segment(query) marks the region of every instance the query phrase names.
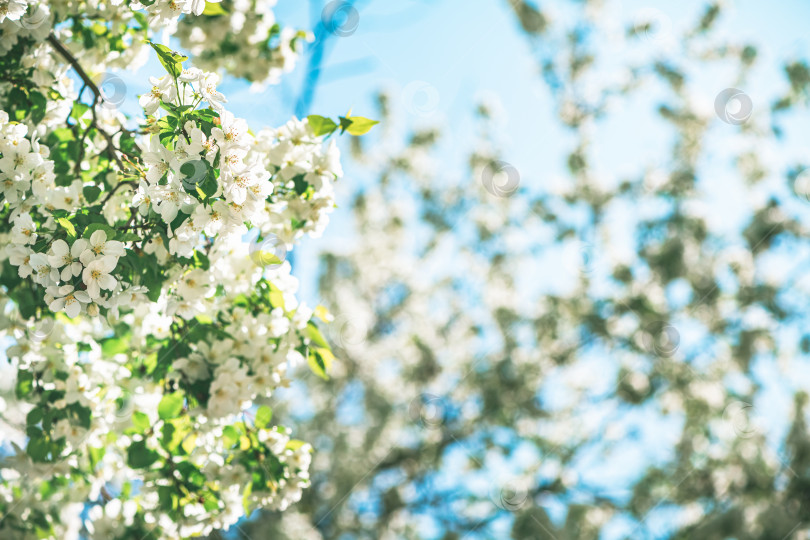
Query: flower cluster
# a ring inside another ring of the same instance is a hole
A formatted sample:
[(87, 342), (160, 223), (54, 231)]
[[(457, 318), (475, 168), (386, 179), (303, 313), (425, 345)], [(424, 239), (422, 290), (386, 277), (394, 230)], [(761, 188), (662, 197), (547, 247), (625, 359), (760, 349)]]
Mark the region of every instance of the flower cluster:
[[(29, 426), (26, 450), (14, 444), (18, 454), (3, 464), (4, 483), (0, 485), (0, 504), (8, 504), (5, 534), (28, 515), (39, 517), (61, 512), (63, 505), (74, 510), (88, 500), (101, 500), (91, 507), (86, 523), (62, 522), (63, 530), (71, 538), (83, 525), (88, 538), (119, 538), (122, 531), (137, 531), (142, 536), (159, 525), (165, 538), (183, 538), (209, 532), (214, 528), (226, 528), (253, 508), (268, 507), (282, 509), (301, 498), (301, 489), (307, 486), (311, 446), (291, 439), (285, 428), (265, 425), (269, 419), (266, 407), (258, 409), (252, 422), (206, 423), (203, 415), (176, 413), (182, 402), (162, 395), (162, 385), (134, 373), (124, 353), (105, 358), (104, 346), (90, 342), (90, 349), (83, 352), (81, 343), (70, 343), (72, 338), (94, 335), (90, 324), (66, 325), (58, 323), (44, 336), (30, 332), (8, 351), (8, 356), (28, 368), (18, 383), (18, 392), (29, 386), (41, 397), (27, 396), (34, 407), (26, 411), (25, 403), (10, 403), (5, 415), (22, 414)], [(41, 498), (42, 486), (57, 482), (74, 487), (57, 497)], [(177, 483), (168, 496), (174, 504), (183, 504), (182, 515), (175, 515), (166, 501), (166, 481)], [(136, 479), (141, 481), (136, 498), (113, 496), (116, 490), (131, 489)], [(184, 476), (175, 478), (155, 466), (165, 459), (168, 467), (176, 467)], [(132, 388), (109, 385), (110, 380), (130, 380)], [(242, 437), (251, 441), (246, 449)], [(4, 315), (3, 326), (10, 322)], [(251, 478), (258, 473), (260, 481)]]
[(20, 39), (32, 39), (38, 41), (44, 40), (51, 28), (53, 17), (48, 4), (39, 2), (30, 2), (26, 0), (9, 0), (0, 5), (0, 54), (8, 52)]
[[(102, 291), (120, 291), (117, 280), (111, 276), (124, 252), (123, 242), (108, 239), (105, 230), (93, 227), (86, 229), (87, 239), (71, 237), (65, 230), (61, 236), (53, 212), (74, 212), (84, 203), (81, 182), (77, 181), (68, 186), (55, 186), (54, 161), (45, 159), (49, 154), (49, 149), (37, 141), (28, 139), (26, 125), (9, 123), (7, 112), (0, 111), (0, 178), (8, 208), (8, 218), (12, 226), (4, 258), (17, 269), (18, 278), (29, 279), (45, 289), (44, 300), (54, 312), (64, 311), (71, 318), (84, 311), (98, 316), (98, 304), (108, 307), (109, 295), (103, 296)], [(33, 219), (39, 207), (47, 208), (49, 216), (45, 219)]]
[(192, 53), (201, 67), (211, 70), (225, 69), (230, 74), (258, 84), (276, 84), (283, 74), (292, 70), (298, 58), (297, 50), (300, 41), (310, 39), (307, 33), (279, 26), (271, 9), (275, 2), (256, 0), (240, 0), (210, 8), (208, 13), (194, 20), (184, 19), (179, 26), (177, 34), (181, 44)]
[[(284, 509), (299, 499), (309, 480), (310, 445), (291, 439), (288, 429), (272, 423), (268, 399), (304, 364), (323, 378), (334, 358), (316, 323), (329, 318), (322, 308), (311, 308), (297, 301), (298, 283), (283, 256), (303, 234), (320, 234), (334, 205), (333, 182), (342, 174), (337, 146), (324, 140), (333, 133), (305, 119), (252, 135), (246, 122), (227, 111), (227, 99), (218, 89), (219, 75), (183, 64), (188, 58), (152, 42), (142, 45), (156, 52), (167, 75), (150, 78), (150, 89), (138, 99), (146, 115), (136, 128), (109, 101), (82, 66), (84, 62), (98, 70), (127, 63), (126, 41), (153, 27), (169, 28), (183, 15), (206, 17), (213, 4), (194, 1), (85, 5), (68, 1), (52, 3), (42, 30), (25, 27), (22, 21), (39, 8), (15, 1), (4, 3), (0, 25), (18, 25), (13, 37), (3, 33), (0, 94), (0, 241), (0, 336), (10, 341), (6, 355), (15, 374), (12, 391), (0, 400), (11, 446), (0, 465), (0, 537), (141, 538), (150, 533), (163, 538), (186, 538), (225, 528), (258, 507)], [(82, 34), (85, 23), (111, 15), (104, 39)], [(355, 134), (365, 119), (342, 118), (341, 127)], [(73, 17), (74, 24), (54, 26)]]
[[(100, 81), (114, 69), (136, 69), (147, 62), (149, 48), (144, 41), (158, 31), (176, 33), (198, 58), (199, 65), (213, 71), (222, 69), (254, 82), (276, 83), (282, 74), (291, 71), (299, 56), (297, 41), (307, 38), (308, 34), (283, 27), (277, 22), (268, 2), (206, 2), (202, 0), (157, 0), (150, 2), (115, 0), (88, 3), (81, 0), (61, 0), (50, 2), (31, 0), (8, 0), (0, 4), (0, 53), (21, 57), (25, 72), (21, 74), (48, 99), (46, 105), (49, 109), (69, 107), (77, 97), (70, 78), (64, 77), (67, 66), (55, 57), (53, 50), (46, 42), (52, 32), (92, 72), (101, 74)], [(0, 97), (6, 95), (13, 87), (6, 77), (0, 81)], [(121, 95), (108, 104), (114, 109), (123, 100)], [(227, 25), (234, 32), (222, 32)], [(39, 126), (41, 119), (32, 123)]]

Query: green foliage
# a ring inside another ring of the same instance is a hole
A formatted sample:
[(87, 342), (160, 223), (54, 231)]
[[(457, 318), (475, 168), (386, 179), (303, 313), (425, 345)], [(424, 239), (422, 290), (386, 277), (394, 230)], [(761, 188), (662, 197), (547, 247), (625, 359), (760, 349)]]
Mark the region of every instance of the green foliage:
[(371, 120), (367, 118), (356, 116), (339, 117), (339, 124), (334, 121), (330, 118), (317, 115), (310, 115), (307, 118), (316, 136), (330, 135), (340, 127), (341, 134), (348, 131), (351, 135), (359, 136), (367, 133), (380, 121)]
[(146, 42), (154, 49), (158, 56), (160, 62), (166, 70), (168, 74), (176, 79), (179, 76), (183, 69), (182, 63), (188, 59), (188, 57), (174, 51), (164, 45), (158, 44), (148, 40)]

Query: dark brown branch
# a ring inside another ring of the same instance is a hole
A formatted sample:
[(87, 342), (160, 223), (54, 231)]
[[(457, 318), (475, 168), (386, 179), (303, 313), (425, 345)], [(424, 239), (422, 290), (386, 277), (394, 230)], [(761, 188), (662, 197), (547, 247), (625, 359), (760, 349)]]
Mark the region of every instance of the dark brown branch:
[(106, 204), (110, 199), (113, 195), (121, 186), (128, 185), (134, 188), (137, 188), (137, 184), (133, 181), (122, 181), (113, 187), (111, 191), (107, 194), (105, 198), (102, 202), (102, 206)]
[(110, 156), (113, 158), (121, 171), (125, 170), (124, 165), (117, 152), (118, 150), (114, 144), (111, 135), (98, 124), (97, 112), (96, 107), (98, 103), (103, 97), (98, 87), (87, 74), (77, 60), (65, 46), (52, 33), (48, 36), (47, 40), (54, 48), (71, 66), (79, 76), (83, 82), (85, 87), (89, 88), (93, 94), (93, 101), (91, 108), (93, 118), (92, 125), (106, 140)]

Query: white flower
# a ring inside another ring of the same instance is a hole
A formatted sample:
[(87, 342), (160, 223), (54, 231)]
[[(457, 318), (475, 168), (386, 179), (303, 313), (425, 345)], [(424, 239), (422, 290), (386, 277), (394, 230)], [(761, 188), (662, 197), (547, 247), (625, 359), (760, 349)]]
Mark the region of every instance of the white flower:
[(202, 78), (204, 73), (201, 69), (192, 67), (190, 68), (184, 68), (178, 77), (178, 81), (185, 83), (194, 83), (198, 81)]
[(283, 126), (277, 130), (277, 134), (279, 141), (288, 141), (295, 145), (309, 145), (313, 143), (315, 139), (313, 132), (307, 120), (300, 120), (295, 116)]
[(236, 173), (224, 187), (224, 191), (231, 201), (237, 204), (242, 204), (245, 202), (248, 190), (252, 190), (253, 185), (256, 181), (250, 170), (244, 169)]
[(203, 270), (198, 268), (190, 271), (184, 275), (177, 285), (177, 291), (184, 300), (196, 300), (206, 295), (210, 287), (208, 274)]
[[(108, 242), (106, 232), (102, 230), (96, 230), (91, 235), (88, 248), (85, 253), (90, 252), (94, 257), (105, 256), (121, 257), (125, 255), (124, 246), (122, 242), (112, 240)], [(87, 256), (83, 254), (82, 260), (86, 265)]]
[(37, 241), (36, 227), (32, 219), (28, 213), (23, 213), (14, 220), (14, 226), (12, 229), (12, 242), (16, 244), (33, 244)]
[(276, 307), (271, 312), (271, 319), (269, 327), (269, 332), (272, 337), (281, 337), (289, 331), (290, 325), (290, 320), (286, 317), (283, 309)]
[(187, 357), (176, 360), (173, 364), (173, 368), (183, 373), (191, 381), (203, 380), (208, 378), (210, 373), (207, 365), (203, 356), (197, 352), (193, 352)]
[(83, 291), (74, 291), (73, 285), (65, 285), (50, 293), (56, 298), (49, 304), (49, 309), (54, 312), (58, 312), (64, 310), (68, 317), (75, 318), (81, 311), (81, 304), (88, 304), (91, 300), (87, 292)]
[(175, 218), (181, 206), (187, 198), (187, 194), (178, 187), (173, 185), (161, 185), (155, 186), (152, 198), (153, 209), (158, 213), (165, 222), (170, 224)]
[(18, 267), (18, 275), (22, 278), (26, 278), (32, 274), (33, 270), (30, 264), (30, 258), (34, 251), (28, 247), (23, 245), (9, 245), (7, 251), (10, 264)]
[(220, 127), (214, 127), (211, 132), (213, 137), (222, 149), (227, 149), (233, 146), (239, 146), (246, 147), (246, 141), (243, 139), (248, 132), (248, 127), (245, 120), (240, 118), (235, 118), (233, 114), (228, 111), (224, 111), (220, 117)]
[(187, 121), (184, 126), (184, 130), (188, 137), (188, 141), (183, 137), (177, 142), (190, 157), (195, 157), (201, 153), (204, 149), (203, 143), (206, 138), (202, 130), (191, 121)]
[(84, 239), (77, 239), (70, 248), (64, 240), (59, 239), (54, 242), (51, 247), (51, 255), (48, 256), (48, 260), (51, 266), (55, 268), (64, 268), (61, 272), (61, 281), (69, 281), (74, 276), (78, 276), (82, 270), (82, 265), (79, 258), (84, 251), (88, 249), (88, 242)]
[(71, 447), (75, 447), (80, 444), (83, 440), (87, 431), (81, 427), (72, 425), (68, 419), (63, 419), (56, 422), (54, 425), (53, 439), (57, 440), (64, 437)]
[(218, 3), (222, 0), (191, 0), (191, 5), (190, 9), (192, 13), (198, 16), (202, 14), (205, 9), (206, 1), (210, 3)]
[(223, 94), (216, 90), (216, 86), (219, 82), (219, 76), (215, 73), (206, 73), (199, 85), (200, 91), (203, 97), (209, 104), (212, 109), (222, 112), (224, 108), (222, 104), (227, 102), (227, 100)]
[(166, 148), (160, 141), (158, 137), (153, 137), (150, 141), (150, 147), (149, 151), (143, 153), (142, 158), (145, 164), (149, 166), (146, 177), (147, 181), (151, 184), (157, 183), (170, 168), (169, 164), (174, 157), (173, 153)]
[[(50, 266), (46, 255), (42, 253), (34, 253), (30, 256), (29, 263), (33, 271), (33, 280), (46, 287), (51, 284), (52, 279), (51, 272), (52, 268)], [(54, 273), (56, 273), (56, 277), (58, 277), (58, 272), (53, 268)]]
[(172, 103), (177, 98), (177, 93), (173, 79), (167, 75), (160, 78), (150, 77), (149, 80), (152, 87), (148, 93), (142, 95), (139, 100), (139, 104), (143, 107), (147, 115), (152, 115), (158, 108), (161, 101)]
[(143, 216), (147, 215), (151, 205), (151, 187), (145, 180), (140, 180), (138, 189), (135, 193), (132, 204), (138, 208), (138, 212)]
[(51, 186), (46, 193), (46, 197), (49, 203), (55, 208), (71, 212), (81, 206), (82, 202), (82, 193), (83, 185), (81, 180), (76, 180), (70, 186), (62, 187)]
[(168, 259), (169, 253), (164, 244), (162, 236), (158, 234), (151, 238), (144, 247), (144, 252), (148, 254), (155, 254), (159, 264), (165, 264), (166, 260)]
[(3, 23), (6, 18), (15, 21), (20, 19), (25, 14), (27, 7), (27, 2), (23, 0), (4, 0), (0, 2), (0, 23)]
[(28, 189), (32, 176), (31, 171), (43, 162), (42, 155), (30, 151), (30, 142), (26, 139), (21, 139), (17, 145), (7, 145), (3, 152), (3, 156), (0, 160), (0, 179), (4, 197), (13, 204), (19, 200), (19, 195)]
[(82, 278), (87, 288), (87, 291), (91, 298), (98, 298), (100, 294), (100, 289), (111, 290), (116, 286), (117, 280), (109, 274), (116, 268), (117, 261), (113, 256), (104, 256), (89, 262), (83, 272)]

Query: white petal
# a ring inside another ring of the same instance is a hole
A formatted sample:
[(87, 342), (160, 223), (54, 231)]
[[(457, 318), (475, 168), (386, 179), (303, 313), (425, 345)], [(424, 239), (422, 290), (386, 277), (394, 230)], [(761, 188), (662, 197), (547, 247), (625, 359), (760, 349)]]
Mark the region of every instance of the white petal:
[(104, 273), (108, 273), (112, 272), (115, 268), (117, 266), (118, 258), (112, 255), (104, 255), (100, 260), (101, 267)]
[(87, 283), (87, 292), (91, 298), (98, 298), (100, 294), (99, 284), (95, 281), (90, 281), (90, 283)]
[(67, 244), (64, 240), (60, 239), (54, 242), (51, 247), (54, 254), (60, 257), (62, 257), (67, 254), (69, 250)]
[(108, 274), (105, 274), (100, 277), (99, 281), (100, 287), (107, 290), (111, 290), (115, 288), (117, 281), (114, 277)]
[(81, 311), (81, 305), (78, 300), (74, 300), (67, 304), (65, 309), (65, 313), (71, 318), (75, 318)]
[(95, 259), (95, 253), (91, 250), (88, 249), (81, 253), (79, 258), (82, 264), (86, 266), (92, 263)]
[(72, 257), (75, 258), (79, 257), (84, 251), (88, 249), (88, 244), (87, 240), (83, 239), (78, 239), (72, 244), (70, 252)]
[(99, 229), (92, 233), (90, 240), (90, 244), (93, 246), (103, 245), (107, 239), (106, 233), (102, 230)]

